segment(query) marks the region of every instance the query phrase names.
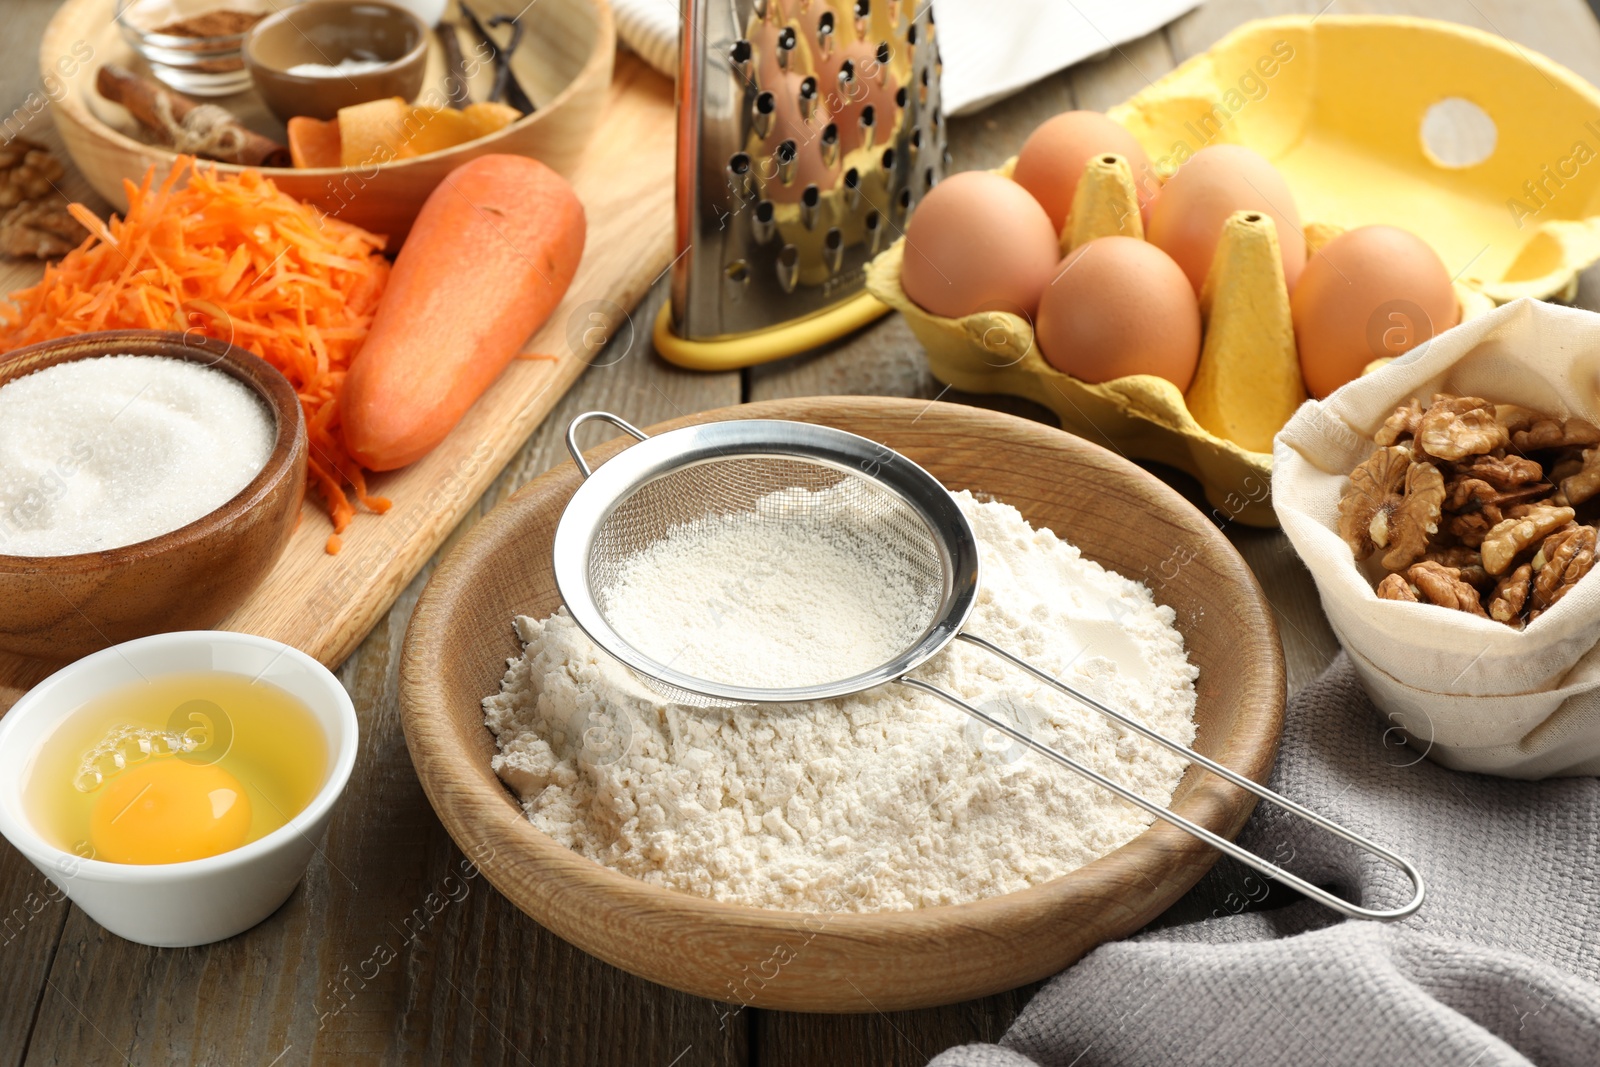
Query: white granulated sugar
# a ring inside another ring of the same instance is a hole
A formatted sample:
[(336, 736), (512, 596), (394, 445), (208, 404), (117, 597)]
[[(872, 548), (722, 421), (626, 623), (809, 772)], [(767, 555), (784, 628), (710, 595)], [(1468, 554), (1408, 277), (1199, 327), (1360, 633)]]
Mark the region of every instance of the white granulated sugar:
[(770, 688), (796, 687), (849, 678), (880, 665), (911, 645), (931, 621), (938, 606), (938, 588), (921, 581), (902, 553), (887, 549), (862, 513), (843, 507), (851, 483), (819, 491), (783, 490), (761, 499), (751, 514), (712, 514), (682, 526), (625, 562), (605, 595), (606, 616), (621, 637), (656, 661), (688, 675), (729, 684)]
[(248, 387), (224, 372), (184, 360), (161, 357), (114, 355), (63, 362), (0, 385), (0, 554), (52, 556), (98, 551), (130, 545), (186, 525), (230, 500), (260, 472), (272, 450), (276, 427), (268, 409)]
[[(954, 904), (1013, 891), (1056, 878), (1126, 843), (1150, 824), (1150, 816), (1085, 779), (980, 728), (959, 710), (904, 686), (886, 685), (849, 698), (807, 704), (704, 710), (666, 703), (590, 642), (563, 610), (546, 620), (516, 619), (525, 654), (511, 661), (499, 693), (484, 700), (487, 723), (498, 738), (495, 772), (520, 795), (532, 825), (581, 854), (647, 882), (729, 902), (802, 911), (876, 911)], [(1170, 609), (1156, 605), (1147, 587), (1093, 564), (1048, 530), (1033, 531), (1015, 508), (958, 494), (981, 544), (981, 589), (968, 628), (1184, 744), (1192, 742), (1195, 668), (1189, 664)], [(914, 673), (983, 707), (1014, 708), (1037, 738), (1152, 799), (1167, 802), (1184, 769), (1184, 761), (1071, 701), (980, 650), (957, 642)]]
[(373, 59), (365, 59), (346, 57), (336, 64), (321, 63), (313, 62), (296, 64), (287, 69), (286, 73), (302, 77), (323, 77), (330, 78), (369, 73), (379, 70), (388, 65), (388, 61)]

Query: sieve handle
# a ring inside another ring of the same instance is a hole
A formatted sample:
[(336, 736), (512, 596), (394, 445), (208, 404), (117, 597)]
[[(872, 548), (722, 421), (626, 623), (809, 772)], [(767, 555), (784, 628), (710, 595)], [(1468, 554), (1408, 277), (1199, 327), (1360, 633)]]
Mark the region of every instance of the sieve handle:
[(1324, 829), (1405, 873), (1415, 890), (1411, 899), (1399, 908), (1382, 911), (1357, 906), (1285, 870), (1225, 838), (1116, 783), (1013, 726), (932, 685), (904, 675), (897, 681), (935, 695), (1003, 734), (1086, 777), (1156, 817), (1182, 829), (1250, 867), (1349, 917), (1390, 922), (1408, 917), (1421, 906), (1426, 892), (1422, 876), (1409, 861), (1372, 841), (1165, 736), (1143, 724), (1104, 705), (991, 642), (962, 631), (955, 636), (996, 655), (1088, 707), (1260, 797)]
[(584, 423), (595, 420), (601, 420), (609, 423), (640, 441), (645, 441), (649, 436), (622, 418), (611, 413), (597, 410), (583, 413), (575, 417), (569, 424), (566, 434), (566, 444), (575, 464), (586, 479), (593, 473), (583, 456), (576, 440), (576, 432)]

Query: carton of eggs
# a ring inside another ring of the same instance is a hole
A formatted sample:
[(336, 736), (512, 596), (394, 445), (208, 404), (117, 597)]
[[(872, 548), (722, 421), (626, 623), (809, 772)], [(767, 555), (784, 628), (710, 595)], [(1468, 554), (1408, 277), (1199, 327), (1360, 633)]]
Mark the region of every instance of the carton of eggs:
[(1201, 149), (1162, 183), (1132, 135), (1098, 113), (1070, 112), (1043, 123), (1016, 158), (997, 171), (953, 175), (927, 194), (902, 239), (868, 266), (868, 288), (904, 315), (927, 350), (934, 375), (966, 391), (1017, 393), (1056, 410), (1067, 428), (1136, 456), (1167, 462), (1199, 476), (1222, 516), (1257, 525), (1275, 525), (1267, 492), (1272, 437), (1309, 393), (1319, 397), (1493, 303), (1452, 281), (1431, 247), (1395, 227), (1303, 226), (1288, 185), (1267, 160), (1244, 146), (1221, 144)]

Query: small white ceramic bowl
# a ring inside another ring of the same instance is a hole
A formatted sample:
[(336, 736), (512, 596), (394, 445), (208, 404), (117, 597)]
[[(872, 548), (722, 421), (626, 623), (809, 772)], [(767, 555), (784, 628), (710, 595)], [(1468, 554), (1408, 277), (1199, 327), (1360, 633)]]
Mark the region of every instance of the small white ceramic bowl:
[[(65, 667), (32, 689), (0, 721), (0, 833), (95, 921), (124, 939), (157, 947), (195, 946), (234, 936), (266, 919), (288, 898), (304, 874), (351, 773), (357, 749), (358, 725), (351, 699), (336, 678), (320, 663), (292, 647), (259, 636), (223, 631), (189, 631), (155, 635), (107, 648)], [(42, 743), (69, 713), (97, 695), (141, 678), (192, 671), (216, 671), (261, 678), (299, 698), (320, 723), (330, 746), (327, 778), (306, 808), (282, 827), (235, 850), (202, 859), (172, 864), (130, 865), (83, 859), (48, 842), (33, 828), (23, 801), (23, 784)]]

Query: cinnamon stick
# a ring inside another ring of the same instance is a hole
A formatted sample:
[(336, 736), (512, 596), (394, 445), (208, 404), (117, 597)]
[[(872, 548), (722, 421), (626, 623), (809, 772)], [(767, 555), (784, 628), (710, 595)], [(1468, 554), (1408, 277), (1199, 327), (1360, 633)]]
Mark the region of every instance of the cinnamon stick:
[(217, 105), (201, 104), (150, 79), (113, 64), (105, 64), (97, 72), (96, 85), (101, 96), (122, 106), (159, 141), (180, 151), (224, 162), (249, 166), (291, 167), (290, 152), (282, 145), (244, 126), (238, 119)]

